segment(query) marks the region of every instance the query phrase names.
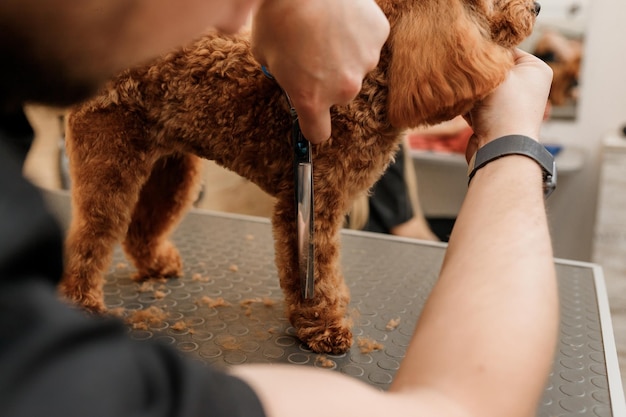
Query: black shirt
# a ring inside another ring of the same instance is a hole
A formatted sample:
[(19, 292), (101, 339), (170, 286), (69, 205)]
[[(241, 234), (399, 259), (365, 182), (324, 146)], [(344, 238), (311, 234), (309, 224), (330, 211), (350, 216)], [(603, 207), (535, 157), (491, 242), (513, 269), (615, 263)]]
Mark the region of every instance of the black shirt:
[[(0, 416), (7, 417), (74, 417), (126, 417), (189, 416), (257, 417), (265, 416), (259, 399), (249, 386), (239, 379), (186, 358), (179, 352), (155, 342), (140, 342), (129, 339), (125, 326), (115, 319), (95, 318), (61, 302), (56, 295), (56, 286), (62, 274), (62, 233), (54, 219), (46, 210), (41, 195), (21, 176), (21, 159), (24, 155), (24, 148), (19, 149), (13, 144), (27, 142), (32, 133), (29, 126), (18, 120), (5, 129), (0, 127)], [(7, 139), (6, 132), (11, 132), (11, 145)]]

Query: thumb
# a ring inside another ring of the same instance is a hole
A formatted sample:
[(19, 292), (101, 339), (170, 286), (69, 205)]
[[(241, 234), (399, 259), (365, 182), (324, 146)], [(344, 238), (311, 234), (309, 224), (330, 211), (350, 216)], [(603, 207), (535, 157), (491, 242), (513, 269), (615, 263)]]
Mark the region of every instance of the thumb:
[(465, 155), (467, 163), (469, 164), (471, 159), (477, 151), (478, 149), (477, 137), (473, 133), (469, 140), (466, 148)]
[(303, 135), (307, 140), (314, 144), (319, 144), (329, 139), (331, 134), (331, 118), (329, 109), (322, 109), (318, 111), (302, 111), (296, 108), (297, 111), (300, 128)]

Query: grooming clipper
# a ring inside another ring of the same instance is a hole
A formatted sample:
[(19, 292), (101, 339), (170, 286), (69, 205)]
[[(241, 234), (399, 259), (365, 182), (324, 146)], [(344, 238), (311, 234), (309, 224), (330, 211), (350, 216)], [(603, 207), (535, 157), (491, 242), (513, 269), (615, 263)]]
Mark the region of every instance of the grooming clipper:
[[(310, 143), (302, 134), (299, 126), (297, 114), (287, 93), (283, 90), (290, 108), (292, 120), (292, 139), (294, 147), (294, 171), (297, 241), (298, 266), (301, 289), (301, 296), (305, 299), (312, 299), (314, 294), (314, 245), (313, 241), (314, 225), (313, 180), (311, 149)], [(262, 72), (270, 79), (275, 79), (265, 66), (261, 66)]]
[(295, 110), (292, 109), (293, 124), (292, 129), (292, 137), (294, 145), (294, 160), (295, 194), (297, 213), (297, 219), (298, 264), (302, 298), (312, 300), (314, 292), (314, 244), (313, 240), (314, 226), (313, 174), (311, 151), (311, 146), (307, 139), (302, 135)]

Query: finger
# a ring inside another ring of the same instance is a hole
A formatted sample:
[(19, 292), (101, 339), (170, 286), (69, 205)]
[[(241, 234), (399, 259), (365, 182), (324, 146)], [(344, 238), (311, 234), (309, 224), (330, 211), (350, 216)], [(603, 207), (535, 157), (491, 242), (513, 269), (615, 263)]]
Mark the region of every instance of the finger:
[(300, 128), (304, 137), (312, 143), (317, 144), (321, 143), (329, 139), (331, 134), (331, 118), (329, 109), (321, 109), (317, 111), (313, 110), (308, 111), (296, 108), (297, 111)]
[(528, 53), (519, 48), (515, 48), (513, 51), (514, 53), (514, 57), (516, 60), (521, 59), (528, 56), (530, 56), (532, 55)]
[(475, 134), (472, 134), (472, 135), (469, 140), (467, 145), (465, 155), (467, 163), (469, 164), (472, 158), (476, 152), (478, 148), (477, 142), (477, 138)]
[(514, 60), (516, 64), (524, 63), (528, 63), (538, 61), (540, 61), (540, 59), (533, 55), (529, 53), (518, 48), (514, 49)]
[(543, 67), (548, 65), (544, 61), (533, 55), (518, 48), (514, 50), (514, 61), (516, 65), (528, 65), (539, 66)]

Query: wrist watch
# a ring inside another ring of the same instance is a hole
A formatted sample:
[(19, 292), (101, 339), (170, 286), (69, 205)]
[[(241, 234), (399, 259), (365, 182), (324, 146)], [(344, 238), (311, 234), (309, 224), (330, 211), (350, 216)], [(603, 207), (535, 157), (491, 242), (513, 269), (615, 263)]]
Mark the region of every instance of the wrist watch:
[(507, 135), (492, 141), (478, 149), (470, 161), (468, 169), (469, 182), (473, 177), (477, 170), (494, 160), (507, 155), (517, 154), (526, 156), (536, 161), (541, 167), (543, 171), (543, 179), (544, 197), (546, 198), (553, 192), (556, 187), (557, 181), (557, 173), (556, 164), (553, 155), (540, 143), (529, 137), (521, 135)]

